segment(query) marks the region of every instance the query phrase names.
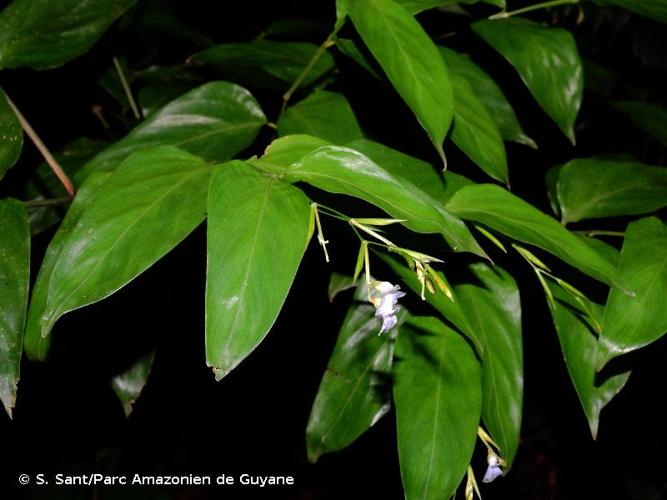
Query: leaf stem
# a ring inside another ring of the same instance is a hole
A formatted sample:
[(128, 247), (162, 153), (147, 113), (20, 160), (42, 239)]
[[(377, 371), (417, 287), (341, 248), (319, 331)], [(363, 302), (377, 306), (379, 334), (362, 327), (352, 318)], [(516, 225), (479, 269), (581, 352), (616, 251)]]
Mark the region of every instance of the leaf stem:
[(127, 99), (136, 120), (142, 120), (142, 115), (133, 95), (128, 81), (117, 57), (113, 56), (112, 60), (120, 80)]
[(6, 93), (5, 94), (8, 103), (16, 115), (20, 123), (23, 130), (33, 143), (43, 157), (46, 162), (64, 187), (70, 197), (74, 197), (75, 191), (72, 182), (54, 157), (27, 120)]
[(285, 110), (289, 101), (294, 93), (299, 87), (317, 62), (323, 55), (326, 51), (329, 48), (335, 44), (335, 39), (338, 29), (334, 29), (317, 49), (297, 78), (283, 95), (282, 97), (283, 101), (279, 116), (280, 118)]
[(552, 0), (544, 2), (531, 5), (512, 11), (502, 11), (498, 13), (492, 15), (487, 18), (491, 20), (499, 19), (503, 19), (533, 11), (557, 6), (571, 4), (575, 4), (579, 3), (579, 0)]
[(71, 198), (67, 197), (61, 197), (63, 198), (45, 199), (38, 199), (26, 201), (24, 203), (25, 206), (30, 209), (35, 208), (50, 207), (64, 205), (71, 203)]
[(583, 231), (574, 231), (577, 233), (592, 237), (597, 236), (607, 236), (624, 237), (625, 233), (621, 231), (597, 230), (587, 230)]

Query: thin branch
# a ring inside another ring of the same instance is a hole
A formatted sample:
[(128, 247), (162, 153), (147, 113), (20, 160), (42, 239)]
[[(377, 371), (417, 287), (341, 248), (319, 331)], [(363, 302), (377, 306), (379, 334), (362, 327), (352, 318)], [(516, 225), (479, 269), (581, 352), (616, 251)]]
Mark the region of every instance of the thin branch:
[(496, 19), (503, 19), (533, 11), (557, 6), (571, 4), (575, 4), (579, 3), (579, 0), (551, 0), (544, 2), (540, 3), (531, 5), (518, 9), (514, 11), (503, 11), (490, 16), (487, 18), (493, 20)]
[(61, 183), (64, 187), (70, 197), (74, 197), (75, 191), (72, 182), (32, 127), (7, 94), (5, 93), (7, 101), (14, 111), (20, 123), (22, 128), (38, 150)]
[(335, 39), (337, 31), (335, 29), (317, 49), (297, 78), (283, 95), (283, 101), (279, 117), (282, 115), (286, 108), (288, 103), (294, 92), (298, 89), (319, 59), (322, 57), (326, 50), (335, 44)]
[(117, 57), (113, 56), (113, 63), (115, 68), (117, 72), (127, 99), (132, 110), (134, 116), (138, 121), (142, 120), (142, 115), (133, 95), (127, 79)]
[(574, 231), (577, 233), (592, 237), (597, 236), (607, 236), (620, 237), (624, 237), (625, 233), (621, 231), (596, 230), (584, 230), (582, 231)]

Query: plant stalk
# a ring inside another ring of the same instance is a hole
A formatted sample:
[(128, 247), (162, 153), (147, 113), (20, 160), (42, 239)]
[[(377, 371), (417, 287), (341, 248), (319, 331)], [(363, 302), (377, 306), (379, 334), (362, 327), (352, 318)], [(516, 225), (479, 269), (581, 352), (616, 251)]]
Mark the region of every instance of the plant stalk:
[(317, 49), (297, 78), (283, 95), (283, 101), (279, 117), (282, 115), (287, 106), (287, 105), (293, 94), (299, 87), (317, 62), (323, 55), (326, 51), (329, 48), (335, 44), (335, 38), (338, 30), (336, 29), (331, 33)]
[(127, 99), (136, 120), (142, 120), (142, 115), (133, 95), (127, 79), (117, 57), (113, 55), (113, 63), (118, 75), (120, 80)]
[(533, 11), (557, 6), (571, 4), (575, 4), (579, 3), (579, 0), (552, 0), (544, 2), (531, 5), (512, 11), (504, 11), (491, 15), (488, 19), (492, 20), (499, 19), (503, 19)]
[(5, 94), (7, 101), (15, 113), (20, 123), (22, 128), (38, 150), (61, 183), (71, 198), (73, 198), (75, 194), (74, 186), (69, 178), (57, 161), (35, 131), (20, 111), (6, 93)]

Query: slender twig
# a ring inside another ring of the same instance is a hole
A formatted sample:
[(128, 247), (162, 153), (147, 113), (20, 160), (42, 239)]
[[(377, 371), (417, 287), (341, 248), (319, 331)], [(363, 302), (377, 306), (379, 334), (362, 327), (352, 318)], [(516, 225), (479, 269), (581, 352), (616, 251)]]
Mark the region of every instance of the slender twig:
[(70, 197), (74, 197), (75, 191), (72, 182), (32, 127), (20, 111), (6, 93), (5, 94), (7, 101), (14, 111), (20, 123), (22, 128), (38, 150), (61, 183), (64, 187)]
[(61, 197), (63, 198), (45, 199), (38, 199), (26, 201), (24, 203), (25, 206), (30, 209), (34, 208), (51, 207), (69, 204), (72, 200), (68, 197)]
[(582, 231), (574, 231), (577, 233), (592, 237), (597, 236), (605, 236), (624, 237), (625, 233), (621, 231), (597, 230), (586, 230)]
[(287, 105), (293, 94), (299, 87), (320, 58), (322, 57), (326, 50), (335, 44), (335, 39), (337, 31), (336, 28), (324, 41), (317, 49), (297, 78), (283, 95), (283, 101), (279, 117), (282, 115), (287, 106)]
[(574, 4), (579, 3), (579, 0), (551, 0), (548, 1), (531, 5), (512, 11), (503, 11), (492, 15), (487, 19), (503, 19), (511, 17), (517, 15), (522, 14), (536, 10), (569, 4)]
[(117, 57), (113, 56), (113, 63), (115, 68), (117, 72), (127, 99), (130, 106), (132, 110), (134, 116), (138, 121), (142, 120), (142, 115), (133, 95), (128, 81)]

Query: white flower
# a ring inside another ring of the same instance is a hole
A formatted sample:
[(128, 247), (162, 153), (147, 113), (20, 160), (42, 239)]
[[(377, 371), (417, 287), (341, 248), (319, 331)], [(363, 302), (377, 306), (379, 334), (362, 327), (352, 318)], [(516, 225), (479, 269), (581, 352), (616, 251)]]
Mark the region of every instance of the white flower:
[(370, 292), (370, 301), (376, 309), (375, 316), (382, 318), (382, 326), (379, 335), (388, 331), (396, 325), (397, 321), (396, 313), (401, 309), (397, 305), (398, 299), (404, 297), (405, 293), (400, 291), (400, 286), (392, 284), (388, 282), (374, 282)]
[(503, 475), (503, 471), (501, 467), (501, 462), (499, 458), (495, 454), (490, 452), (487, 456), (487, 462), (488, 466), (482, 481), (485, 483), (490, 483), (498, 477)]

